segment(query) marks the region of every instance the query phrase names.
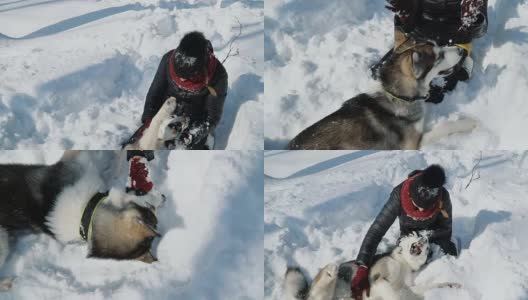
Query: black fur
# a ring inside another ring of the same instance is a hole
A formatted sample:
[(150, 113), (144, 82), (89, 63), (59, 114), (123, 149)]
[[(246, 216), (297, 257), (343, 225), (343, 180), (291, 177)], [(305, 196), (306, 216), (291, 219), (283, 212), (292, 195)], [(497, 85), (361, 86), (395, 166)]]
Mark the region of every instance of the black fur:
[(0, 225), (9, 231), (14, 230), (39, 230), (44, 232), (53, 236), (45, 222), (45, 218), (53, 207), (57, 196), (65, 186), (71, 185), (79, 178), (80, 172), (80, 168), (60, 162), (51, 166), (37, 165), (0, 165)]
[[(379, 103), (377, 99), (368, 94), (358, 94), (360, 95), (346, 101), (341, 108), (299, 133), (286, 147), (290, 150), (337, 150), (342, 149), (347, 140), (355, 139), (354, 149), (372, 149), (381, 150), (398, 149), (398, 144), (404, 137), (403, 128), (411, 125), (418, 120), (395, 115), (390, 111)], [(367, 112), (377, 119), (381, 119), (385, 121), (383, 125), (394, 135), (389, 137), (384, 132), (379, 132), (379, 129), (372, 126), (371, 122), (363, 122)], [(356, 134), (360, 132), (360, 137)], [(336, 130), (337, 127), (342, 130)]]

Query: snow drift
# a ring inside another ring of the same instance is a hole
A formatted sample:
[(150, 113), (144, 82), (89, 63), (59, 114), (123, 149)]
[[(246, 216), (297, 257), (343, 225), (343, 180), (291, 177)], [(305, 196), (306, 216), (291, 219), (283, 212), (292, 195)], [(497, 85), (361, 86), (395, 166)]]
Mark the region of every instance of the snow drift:
[(0, 133), (1, 149), (116, 149), (139, 127), (146, 94), (163, 54), (176, 47), (184, 33), (199, 29), (210, 39), (219, 59), (223, 60), (229, 51), (230, 45), (242, 25), (242, 34), (233, 44), (232, 56), (225, 63), (229, 78), (229, 89), (222, 120), (216, 131), (216, 148), (262, 150), (263, 112), (262, 46), (263, 26), (263, 0), (234, 1), (230, 0), (160, 0), (58, 1), (23, 0), (0, 2), (0, 125), (3, 129)]
[[(293, 152), (265, 152), (265, 238), (264, 245), (265, 299), (282, 299), (282, 281), (287, 265), (299, 265), (313, 278), (322, 267), (329, 263), (340, 263), (355, 259), (367, 230), (387, 200), (393, 187), (405, 180), (410, 171), (423, 168), (434, 163), (440, 164), (446, 169), (447, 181), (446, 188), (450, 193), (453, 204), (453, 234), (461, 238), (463, 251), (458, 258), (446, 256), (432, 262), (417, 276), (417, 282), (457, 282), (463, 285), (462, 289), (439, 289), (428, 292), (425, 299), (494, 299), (515, 300), (528, 299), (528, 255), (525, 229), (528, 224), (528, 203), (525, 199), (528, 189), (528, 153), (499, 151), (484, 152), (470, 151), (433, 151), (429, 152), (407, 151), (386, 151), (382, 152), (366, 151), (353, 152), (333, 151), (297, 151)], [(377, 250), (384, 251), (394, 244), (399, 234), (399, 228), (396, 221), (382, 241)]]
[[(44, 234), (32, 234), (19, 236), (11, 241), (11, 251), (6, 263), (0, 270), (0, 277), (16, 276), (14, 287), (8, 292), (0, 293), (0, 299), (232, 299), (262, 299), (263, 265), (263, 201), (263, 159), (260, 151), (201, 152), (159, 151), (151, 165), (152, 178), (157, 187), (167, 196), (167, 200), (158, 213), (159, 229), (163, 236), (153, 245), (153, 252), (160, 260), (150, 265), (134, 261), (120, 261), (86, 258), (88, 250), (85, 243), (64, 245)], [(63, 152), (15, 151), (0, 151), (0, 163), (54, 163)], [(122, 182), (116, 182), (114, 186), (123, 188), (128, 174), (121, 174)], [(104, 159), (95, 163), (98, 168), (105, 169)]]

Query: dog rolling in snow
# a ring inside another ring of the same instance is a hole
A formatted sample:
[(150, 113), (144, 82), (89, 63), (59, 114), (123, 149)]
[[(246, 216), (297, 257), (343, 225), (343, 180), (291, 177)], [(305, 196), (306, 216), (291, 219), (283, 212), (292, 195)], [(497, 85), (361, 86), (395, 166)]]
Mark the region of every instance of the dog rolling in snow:
[[(64, 154), (60, 161), (52, 165), (0, 165), (0, 193), (4, 195), (0, 201), (0, 267), (5, 262), (9, 247), (9, 236), (19, 231), (43, 232), (63, 243), (86, 241), (89, 251), (88, 257), (124, 260), (137, 260), (148, 263), (156, 261), (150, 250), (153, 240), (160, 235), (156, 229), (157, 225), (156, 208), (163, 203), (164, 198), (159, 192), (139, 197), (114, 188), (106, 192), (107, 186), (99, 170), (94, 167), (93, 161), (96, 154), (94, 151), (71, 151)], [(12, 278), (0, 279), (0, 290), (10, 289), (12, 283)]]
[(180, 137), (182, 133), (189, 125), (189, 118), (174, 115), (177, 103), (176, 98), (172, 97), (167, 99), (151, 121), (148, 127), (145, 127), (143, 131), (138, 133), (139, 137), (132, 142), (127, 144), (124, 148), (126, 150), (161, 150), (166, 149), (170, 150), (179, 149), (185, 149), (187, 146), (179, 144)]
[(414, 232), (407, 236), (401, 237), (399, 244), (390, 254), (377, 260), (371, 268), (369, 273), (370, 291), (369, 296), (365, 290), (363, 294), (363, 300), (417, 300), (424, 299), (424, 294), (428, 291), (435, 288), (460, 288), (462, 285), (455, 283), (433, 283), (418, 285), (414, 283), (416, 271), (420, 270), (426, 262), (429, 254), (429, 243), (427, 237), (418, 234)]
[(371, 94), (361, 94), (345, 102), (338, 110), (305, 129), (289, 142), (287, 148), (291, 150), (328, 150), (351, 149), (375, 149), (380, 150), (403, 149), (418, 149), (423, 145), (431, 143), (452, 133), (467, 132), (475, 128), (477, 123), (473, 120), (465, 119), (441, 124), (429, 132), (424, 132), (425, 101), (428, 96), (430, 83), (437, 76), (452, 69), (460, 60), (463, 51), (456, 47), (436, 47), (428, 43), (418, 43), (410, 39), (394, 49), (394, 54), (383, 65), (380, 70), (381, 90)]
[[(460, 288), (461, 284), (453, 283), (435, 283), (419, 285), (414, 284), (415, 273), (426, 264), (429, 253), (429, 243), (427, 237), (413, 233), (401, 238), (397, 247), (389, 254), (378, 259), (371, 268), (369, 273), (370, 293), (363, 291), (363, 300), (419, 300), (424, 299), (424, 294), (428, 291), (435, 288)], [(353, 300), (348, 283), (343, 285), (339, 282), (344, 280), (338, 275), (338, 267), (334, 264), (330, 264), (319, 271), (312, 283), (308, 285), (308, 280), (298, 267), (288, 267), (284, 281), (284, 294), (286, 300)], [(341, 290), (344, 286), (346, 287), (346, 291)]]

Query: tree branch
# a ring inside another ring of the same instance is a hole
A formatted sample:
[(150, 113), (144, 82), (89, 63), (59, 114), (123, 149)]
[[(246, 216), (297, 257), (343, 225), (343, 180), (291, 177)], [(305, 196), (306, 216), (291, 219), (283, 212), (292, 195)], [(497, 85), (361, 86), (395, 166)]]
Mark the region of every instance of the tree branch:
[[(470, 179), (465, 188), (466, 189), (468, 188), (473, 181), (474, 180), (480, 179), (480, 172), (478, 171), (478, 167), (482, 159), (482, 150), (480, 153), (480, 156), (477, 162), (473, 167), (472, 172), (471, 170), (471, 175)], [(475, 175), (476, 173), (478, 177), (475, 177)]]
[(224, 64), (227, 60), (230, 57), (239, 55), (239, 50), (237, 47), (236, 52), (232, 53), (233, 49), (233, 46), (234, 42), (238, 40), (242, 34), (242, 30), (243, 26), (237, 17), (236, 20), (239, 25), (239, 31), (237, 35), (233, 38), (229, 44), (229, 49), (227, 54), (225, 58), (223, 59), (222, 64)]

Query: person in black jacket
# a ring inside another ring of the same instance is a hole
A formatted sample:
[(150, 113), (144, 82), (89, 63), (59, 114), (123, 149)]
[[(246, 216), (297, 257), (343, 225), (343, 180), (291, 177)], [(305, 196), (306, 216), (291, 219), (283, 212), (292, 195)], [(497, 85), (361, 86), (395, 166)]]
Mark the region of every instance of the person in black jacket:
[[(487, 31), (488, 22), (487, 11), (487, 0), (387, 0), (389, 9), (395, 12), (394, 22), (395, 26), (395, 44), (393, 50), (410, 38), (419, 41), (431, 42), (439, 46), (457, 46), (465, 50), (465, 54), (457, 65), (453, 69), (443, 73), (443, 84), (432, 83), (428, 102), (438, 103), (442, 102), (445, 92), (453, 90), (458, 82), (468, 80), (471, 76), (474, 62), (470, 56), (472, 47), (471, 43), (473, 39), (482, 37)], [(371, 69), (374, 77), (377, 78), (379, 70), (383, 64), (392, 54), (392, 49)]]
[(359, 267), (351, 282), (352, 295), (357, 299), (361, 299), (364, 290), (369, 287), (368, 278), (368, 269), (372, 264), (380, 241), (397, 218), (399, 219), (401, 237), (416, 231), (426, 230), (431, 232), (428, 241), (439, 246), (445, 254), (457, 256), (458, 252), (455, 244), (451, 241), (452, 231), (452, 207), (449, 193), (443, 186), (446, 180), (444, 170), (439, 165), (432, 165), (424, 170), (413, 171), (405, 181), (393, 189), (389, 199), (370, 227), (363, 241), (355, 262)]
[(213, 135), (215, 129), (221, 119), (228, 86), (228, 75), (222, 63), (215, 57), (211, 43), (206, 39), (202, 33), (197, 31), (188, 33), (182, 38), (178, 47), (166, 53), (162, 58), (152, 83), (147, 94), (143, 113), (141, 118), (143, 125), (135, 134), (132, 141), (137, 140), (164, 103), (170, 97), (175, 97), (177, 101), (176, 115), (190, 118), (190, 126), (184, 130), (179, 141), (190, 149), (207, 149), (206, 143), (209, 135)]

